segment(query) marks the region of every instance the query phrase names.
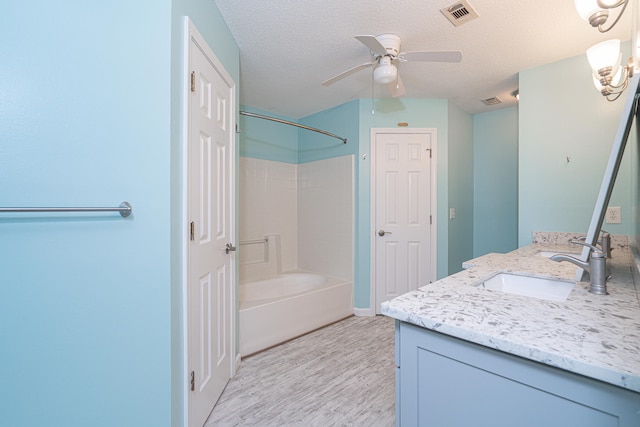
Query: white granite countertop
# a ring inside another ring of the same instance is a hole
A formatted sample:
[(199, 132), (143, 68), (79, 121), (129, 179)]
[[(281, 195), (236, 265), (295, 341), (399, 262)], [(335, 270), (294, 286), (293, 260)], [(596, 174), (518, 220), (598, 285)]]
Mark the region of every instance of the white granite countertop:
[[(557, 245), (554, 237), (534, 240), (541, 241), (506, 254), (488, 254), (464, 263), (465, 270), (383, 303), (381, 312), (390, 317), (482, 345), (589, 377), (640, 393), (640, 302), (632, 274), (632, 257), (624, 236), (615, 236), (613, 256), (607, 263), (612, 269), (612, 277), (607, 284), (609, 295), (596, 295), (588, 292), (589, 282), (578, 282), (565, 302), (554, 302), (489, 290), (473, 286), (500, 271), (573, 280), (577, 267), (567, 262), (557, 263), (539, 255), (539, 251), (578, 252), (583, 247)], [(567, 236), (561, 236), (557, 241), (568, 242)]]

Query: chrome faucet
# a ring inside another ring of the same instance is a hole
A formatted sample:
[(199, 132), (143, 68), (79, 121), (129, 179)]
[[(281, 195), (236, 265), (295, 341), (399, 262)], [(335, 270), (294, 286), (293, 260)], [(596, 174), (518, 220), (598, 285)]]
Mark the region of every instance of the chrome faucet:
[(604, 252), (600, 248), (579, 240), (572, 239), (568, 242), (586, 246), (590, 248), (589, 257), (588, 262), (576, 258), (565, 254), (558, 254), (551, 257), (550, 260), (557, 262), (566, 261), (570, 262), (586, 271), (590, 274), (590, 287), (589, 292), (600, 295), (607, 295), (606, 284), (607, 277), (606, 270), (606, 257)]
[(610, 233), (606, 232), (607, 231), (602, 230), (601, 236), (601, 240), (599, 242), (604, 253), (606, 258), (610, 259), (612, 256), (611, 237)]
[[(612, 258), (611, 235), (607, 231), (601, 230), (601, 238), (595, 243), (600, 245), (605, 255), (605, 257), (609, 259)], [(584, 236), (576, 239), (583, 242), (586, 241), (586, 237)]]

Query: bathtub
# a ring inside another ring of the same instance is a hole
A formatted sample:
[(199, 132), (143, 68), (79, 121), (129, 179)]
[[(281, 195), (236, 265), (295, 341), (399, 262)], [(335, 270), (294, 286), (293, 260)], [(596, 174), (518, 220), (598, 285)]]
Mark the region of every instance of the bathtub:
[(353, 315), (353, 284), (349, 281), (303, 272), (282, 273), (274, 278), (239, 284), (239, 327), (240, 355), (244, 357), (268, 348), (349, 316)]

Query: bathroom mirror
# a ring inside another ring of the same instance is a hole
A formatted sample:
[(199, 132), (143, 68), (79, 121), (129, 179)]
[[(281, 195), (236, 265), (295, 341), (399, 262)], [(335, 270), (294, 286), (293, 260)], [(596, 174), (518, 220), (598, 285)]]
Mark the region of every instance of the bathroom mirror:
[[(624, 107), (603, 179), (586, 238), (586, 242), (592, 245), (596, 244), (603, 224), (606, 212), (614, 186), (617, 174), (620, 166), (637, 107), (637, 98), (639, 90), (640, 73), (636, 73), (630, 81)], [(589, 248), (584, 246), (581, 259), (586, 260), (589, 254)], [(576, 280), (581, 280), (583, 273), (583, 269), (578, 269), (576, 276)]]

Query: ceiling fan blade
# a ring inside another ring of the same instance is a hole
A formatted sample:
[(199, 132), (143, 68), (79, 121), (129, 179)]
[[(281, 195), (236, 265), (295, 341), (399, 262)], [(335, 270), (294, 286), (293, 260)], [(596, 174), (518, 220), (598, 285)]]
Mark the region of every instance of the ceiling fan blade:
[(391, 93), (392, 98), (402, 97), (405, 93), (405, 87), (401, 78), (399, 74), (398, 73), (397, 81), (393, 82), (388, 85)]
[(462, 52), (455, 50), (457, 51), (419, 51), (401, 52), (397, 57), (402, 61), (432, 62), (450, 62), (454, 63), (461, 62), (462, 58)]
[(386, 55), (387, 53), (386, 49), (375, 36), (367, 35), (360, 35), (354, 37), (370, 49), (370, 51), (378, 55)]
[(361, 70), (370, 67), (377, 63), (375, 61), (364, 63), (356, 66), (344, 71), (341, 73), (321, 83), (323, 84), (321, 85), (328, 86)]

